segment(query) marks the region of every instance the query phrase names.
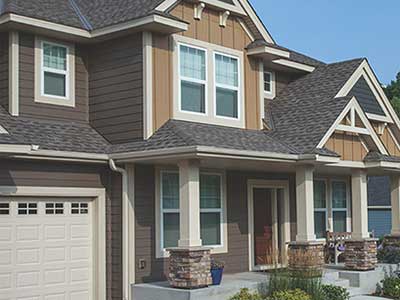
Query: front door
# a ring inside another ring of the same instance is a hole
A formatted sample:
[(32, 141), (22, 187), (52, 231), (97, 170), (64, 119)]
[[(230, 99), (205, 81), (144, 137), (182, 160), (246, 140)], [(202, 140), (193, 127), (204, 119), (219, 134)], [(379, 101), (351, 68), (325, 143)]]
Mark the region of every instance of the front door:
[(254, 263), (256, 268), (263, 269), (277, 265), (280, 263), (279, 244), (279, 217), (277, 195), (277, 189), (267, 188), (253, 188), (253, 195), (254, 233)]

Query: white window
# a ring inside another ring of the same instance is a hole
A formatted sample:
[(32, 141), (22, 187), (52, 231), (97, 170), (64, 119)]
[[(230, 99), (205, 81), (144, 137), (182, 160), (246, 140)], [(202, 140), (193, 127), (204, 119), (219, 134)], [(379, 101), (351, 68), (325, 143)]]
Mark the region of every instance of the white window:
[(0, 215), (9, 215), (10, 213), (10, 204), (8, 203), (3, 203), (5, 202), (1, 203), (0, 201)]
[(238, 59), (233, 57), (221, 54), (215, 53), (215, 75), (216, 95), (215, 99), (216, 103), (216, 115), (219, 116), (232, 118), (237, 119), (239, 115), (239, 102), (239, 80)]
[[(223, 249), (224, 245), (224, 218), (223, 177), (221, 174), (211, 173), (200, 173), (200, 232), (203, 246), (208, 246), (217, 249)], [(161, 171), (159, 183), (160, 193), (160, 208), (161, 212), (160, 217), (160, 240), (161, 250), (173, 247), (177, 247), (180, 235), (179, 204), (179, 172), (175, 171)]]
[(75, 71), (74, 46), (44, 40), (37, 38), (36, 42), (35, 57), (35, 102), (67, 106), (73, 107), (75, 104), (75, 93), (74, 89)]
[(37, 215), (38, 211), (38, 207), (37, 203), (18, 203), (18, 215)]
[(79, 203), (75, 202), (77, 203), (71, 203), (71, 214), (75, 215), (76, 214), (88, 214), (88, 204), (87, 202), (83, 202)]
[(48, 215), (53, 215), (55, 214), (60, 215), (64, 214), (64, 203), (55, 203), (51, 202), (45, 204), (45, 213)]
[(346, 182), (342, 181), (332, 181), (332, 209), (333, 231), (336, 232), (347, 232), (347, 187)]
[(241, 82), (243, 77), (243, 53), (244, 52), (196, 40), (181, 36), (174, 36), (175, 42), (174, 65), (174, 72), (175, 76), (174, 85), (174, 104), (174, 118), (184, 120), (212, 124), (244, 128), (245, 127), (244, 112), (243, 83)]
[(207, 73), (206, 70), (206, 51), (199, 48), (196, 48), (184, 45), (180, 45), (179, 49), (180, 53), (180, 109), (183, 111), (193, 112), (203, 114), (205, 114), (206, 110)]
[(327, 202), (326, 195), (327, 197), (326, 188), (326, 180), (315, 180), (314, 183), (314, 221), (315, 233), (318, 238), (322, 238), (326, 237), (327, 225), (328, 213)]
[(274, 98), (275, 96), (275, 87), (276, 89), (275, 82), (275, 73), (268, 71), (264, 71), (263, 74), (263, 83), (264, 97), (270, 99)]

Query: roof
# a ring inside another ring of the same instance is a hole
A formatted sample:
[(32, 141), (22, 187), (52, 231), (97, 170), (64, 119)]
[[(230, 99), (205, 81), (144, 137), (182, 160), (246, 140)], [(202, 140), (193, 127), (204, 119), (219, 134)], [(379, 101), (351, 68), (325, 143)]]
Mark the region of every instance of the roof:
[(292, 146), (302, 153), (311, 153), (315, 148), (351, 99), (351, 97), (335, 98), (338, 92), (348, 80), (364, 59), (357, 59), (348, 61), (321, 66), (317, 68), (312, 72), (289, 84), (287, 88), (273, 101), (270, 101), (266, 109), (270, 111), (271, 123), (273, 127), (273, 136), (277, 139)]
[(65, 0), (0, 0), (0, 14), (13, 13), (20, 15), (39, 19), (87, 30), (92, 30), (132, 20), (152, 14), (156, 13), (155, 9), (163, 0)]
[(0, 134), (0, 144), (36, 145), (40, 145), (40, 149), (47, 150), (64, 151), (93, 153), (105, 153), (109, 151), (109, 143), (88, 124), (81, 124), (69, 122), (44, 121), (34, 120), (22, 117), (11, 117), (0, 105), (0, 124), (7, 130), (9, 134)]
[(290, 56), (289, 60), (307, 65), (316, 67), (325, 65), (325, 63), (321, 61), (293, 50), (287, 48), (276, 44), (269, 43), (261, 39), (257, 39), (251, 43), (247, 46), (247, 49), (251, 49), (259, 47), (266, 46), (277, 49), (289, 52)]
[(206, 146), (230, 149), (241, 150), (267, 152), (290, 154), (295, 154), (296, 150), (273, 138), (268, 131), (241, 129), (215, 125), (205, 124), (176, 120), (170, 120), (160, 128), (149, 140), (112, 146), (112, 153), (142, 151), (164, 149), (192, 146)]

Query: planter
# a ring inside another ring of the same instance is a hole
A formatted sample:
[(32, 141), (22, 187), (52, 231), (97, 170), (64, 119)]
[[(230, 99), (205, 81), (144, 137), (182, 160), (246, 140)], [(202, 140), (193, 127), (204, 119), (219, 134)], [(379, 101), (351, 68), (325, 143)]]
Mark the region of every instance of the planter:
[(222, 280), (223, 270), (225, 269), (221, 268), (218, 268), (220, 269), (211, 269), (212, 284), (215, 285), (220, 285)]

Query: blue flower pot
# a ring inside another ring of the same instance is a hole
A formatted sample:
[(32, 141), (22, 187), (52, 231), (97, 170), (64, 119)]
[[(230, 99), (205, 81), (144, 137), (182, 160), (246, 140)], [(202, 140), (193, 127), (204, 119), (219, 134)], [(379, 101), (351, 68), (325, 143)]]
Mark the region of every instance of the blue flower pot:
[(212, 282), (213, 285), (220, 285), (222, 280), (223, 270), (223, 268), (219, 268), (221, 269), (213, 269), (211, 270)]

